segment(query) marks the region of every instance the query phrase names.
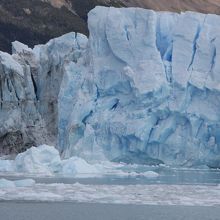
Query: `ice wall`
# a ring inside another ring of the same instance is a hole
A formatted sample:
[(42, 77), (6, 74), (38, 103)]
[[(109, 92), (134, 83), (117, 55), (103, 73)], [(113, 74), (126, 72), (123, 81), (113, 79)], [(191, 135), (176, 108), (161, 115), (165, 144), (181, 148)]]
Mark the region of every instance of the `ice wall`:
[(207, 15), (189, 12), (180, 14), (170, 13), (157, 13), (153, 11), (136, 8), (121, 9), (97, 7), (89, 13), (89, 26), (90, 34), (88, 46), (81, 58), (74, 62), (67, 63), (64, 68), (64, 75), (58, 101), (59, 127), (59, 148), (66, 157), (75, 155), (90, 159), (106, 159), (117, 161), (151, 164), (165, 163), (173, 165), (195, 166), (200, 165), (207, 165), (211, 167), (220, 167), (220, 161), (220, 64), (219, 60), (220, 42), (220, 17), (216, 15)]
[(155, 164), (164, 163), (172, 165), (220, 167), (220, 57), (220, 16), (189, 12), (178, 14), (166, 12), (157, 12), (136, 8), (119, 9), (113, 8), (97, 7), (89, 13), (88, 23), (90, 32), (89, 39), (80, 34), (70, 33), (50, 41), (45, 45), (39, 45), (32, 49), (18, 42), (14, 42), (12, 47), (13, 55), (0, 52), (0, 152), (17, 152), (33, 145), (57, 143), (57, 147), (64, 157), (78, 156), (90, 160), (108, 160), (132, 163)]
[(71, 60), (72, 61), (80, 56), (81, 44), (84, 48), (83, 41), (87, 42), (87, 38), (81, 34), (69, 33), (59, 38), (53, 39), (45, 45), (39, 45), (32, 49), (18, 42), (12, 42), (12, 56), (6, 53), (0, 52), (0, 154), (19, 153), (32, 146), (37, 146), (44, 143), (51, 144), (55, 144), (57, 140), (58, 129), (57, 120), (58, 116), (57, 109), (57, 101), (61, 83), (63, 78), (63, 65)]

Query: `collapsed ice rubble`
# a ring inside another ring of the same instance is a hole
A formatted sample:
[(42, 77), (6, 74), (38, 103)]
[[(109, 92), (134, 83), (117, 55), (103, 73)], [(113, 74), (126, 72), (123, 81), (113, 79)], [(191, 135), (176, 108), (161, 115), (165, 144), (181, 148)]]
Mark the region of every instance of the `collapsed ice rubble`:
[(13, 181), (2, 178), (0, 180), (0, 189), (7, 188), (23, 187), (33, 187), (35, 184), (35, 180), (31, 179), (25, 179)]
[[(90, 174), (94, 176), (98, 175), (98, 174), (102, 175), (102, 170), (96, 168), (96, 166), (89, 164), (81, 158), (73, 157), (65, 160), (61, 160), (60, 155), (58, 150), (51, 146), (46, 145), (42, 145), (38, 147), (33, 147), (22, 153), (18, 154), (14, 160), (0, 160), (0, 172), (19, 173), (32, 174), (36, 174), (46, 176), (51, 175), (58, 174), (66, 176), (88, 175)], [(22, 182), (18, 182), (19, 185), (22, 185)], [(3, 186), (5, 181), (2, 180)]]
[(51, 175), (56, 174), (60, 174), (66, 176), (75, 176), (78, 174), (91, 174), (95, 175), (101, 172), (93, 166), (89, 164), (84, 160), (80, 158), (74, 157), (65, 160), (61, 160), (58, 150), (51, 146), (42, 145), (38, 147), (33, 147), (24, 152), (25, 153), (18, 154), (14, 161), (10, 161), (14, 167), (14, 172), (19, 172), (33, 174)]
[[(153, 171), (149, 171), (149, 167), (146, 167), (145, 172), (140, 173), (136, 166), (132, 167), (128, 167), (127, 165), (107, 162), (92, 164), (89, 163), (83, 159), (78, 157), (71, 157), (68, 159), (61, 160), (58, 150), (51, 146), (46, 145), (42, 145), (38, 147), (33, 147), (22, 153), (18, 154), (14, 160), (0, 160), (0, 172), (13, 175), (15, 174), (28, 175), (49, 176), (54, 176), (56, 175), (66, 177), (82, 177), (80, 178), (89, 177), (101, 177), (107, 175), (113, 175), (119, 177), (135, 177), (156, 178), (160, 175)], [(2, 179), (0, 182), (0, 187), (15, 185), (23, 187), (22, 186), (29, 183), (31, 184), (31, 181), (27, 181), (7, 182), (7, 180)]]
[[(220, 167), (220, 120), (219, 116), (220, 102), (220, 64), (219, 60), (220, 40), (220, 16), (189, 12), (178, 14), (165, 12), (165, 13), (135, 8), (123, 9), (97, 7), (89, 13), (89, 25), (90, 35), (89, 40), (82, 35), (71, 33), (51, 41), (45, 45), (36, 46), (33, 50), (17, 42), (13, 43), (13, 56), (1, 52), (0, 56), (1, 70), (1, 83), (6, 86), (1, 90), (1, 124), (0, 135), (7, 144), (11, 145), (8, 139), (18, 133), (17, 142), (27, 138), (25, 142), (37, 145), (49, 140), (52, 135), (53, 141), (58, 134), (57, 147), (66, 158), (76, 156), (91, 160), (105, 160), (122, 161), (130, 163), (156, 164), (163, 163), (174, 165), (192, 166), (205, 165), (212, 167)], [(7, 100), (12, 100), (13, 106), (6, 104)]]
[(61, 161), (59, 153), (55, 148), (45, 145), (44, 145), (37, 147), (33, 147), (29, 149), (25, 152), (17, 155), (17, 156), (14, 161), (15, 170), (18, 172), (29, 173), (35, 173), (39, 174), (40, 173), (45, 174), (49, 174), (59, 172), (61, 168)]
[(87, 203), (125, 204), (148, 205), (160, 205), (168, 206), (172, 205), (179, 206), (196, 206), (194, 207), (203, 206), (212, 206), (217, 208), (220, 204), (219, 195), (220, 197), (220, 187), (215, 185), (169, 185), (165, 184), (133, 185), (111, 185), (107, 184), (101, 185), (100, 184), (96, 185), (82, 184), (77, 183), (73, 184), (36, 184), (32, 187), (23, 187), (22, 189), (13, 187), (0, 188), (0, 200), (21, 201), (61, 201)]

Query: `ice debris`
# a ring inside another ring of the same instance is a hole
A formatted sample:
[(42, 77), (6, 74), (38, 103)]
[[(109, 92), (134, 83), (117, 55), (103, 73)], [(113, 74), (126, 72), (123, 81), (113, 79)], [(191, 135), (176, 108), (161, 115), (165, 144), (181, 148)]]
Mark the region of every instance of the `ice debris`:
[[(94, 175), (99, 173), (101, 171), (81, 158), (76, 157), (72, 157), (68, 159), (62, 160), (60, 156), (59, 151), (54, 147), (46, 145), (42, 145), (38, 147), (33, 147), (22, 153), (18, 154), (14, 160), (0, 160), (0, 172), (12, 172), (29, 174), (48, 175), (58, 174), (66, 176), (75, 176), (78, 174), (92, 174)], [(24, 182), (18, 182), (21, 186)]]
[(35, 180), (31, 179), (26, 179), (11, 181), (13, 180), (9, 180), (2, 178), (0, 180), (0, 189), (3, 188), (8, 188), (23, 187), (33, 187), (35, 184)]
[[(16, 174), (29, 175), (48, 176), (55, 175), (67, 177), (101, 177), (105, 175), (111, 175), (121, 177), (127, 176), (134, 177), (140, 177), (155, 178), (159, 176), (159, 174), (155, 172), (151, 171), (143, 172), (137, 172), (136, 166), (128, 167), (126, 164), (114, 163), (108, 161), (97, 163), (89, 163), (85, 160), (81, 158), (77, 157), (72, 157), (68, 159), (61, 159), (59, 152), (56, 148), (46, 145), (42, 145), (38, 147), (33, 147), (22, 153), (18, 154), (15, 160), (0, 160), (0, 173), (7, 174)], [(15, 182), (17, 186), (21, 186), (27, 184), (27, 181)], [(5, 184), (3, 179), (1, 184)], [(31, 184), (31, 181), (28, 182)]]

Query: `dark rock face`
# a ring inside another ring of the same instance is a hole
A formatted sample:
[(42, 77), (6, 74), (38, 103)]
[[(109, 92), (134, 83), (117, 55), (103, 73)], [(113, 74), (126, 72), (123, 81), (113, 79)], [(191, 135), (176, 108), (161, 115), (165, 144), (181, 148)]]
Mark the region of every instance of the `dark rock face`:
[[(76, 32), (82, 33), (88, 36), (87, 19), (87, 13), (97, 5), (105, 6), (124, 7), (130, 6), (147, 8), (155, 10), (180, 11), (191, 10), (206, 13), (220, 13), (220, 0), (157, 0), (100, 0), (21, 0), (17, 1), (13, 0), (0, 0), (0, 50), (8, 52), (11, 52), (11, 42), (17, 40), (31, 47), (37, 44), (44, 44), (50, 39), (54, 38), (73, 31)], [(60, 3), (60, 7), (55, 7), (56, 3)]]

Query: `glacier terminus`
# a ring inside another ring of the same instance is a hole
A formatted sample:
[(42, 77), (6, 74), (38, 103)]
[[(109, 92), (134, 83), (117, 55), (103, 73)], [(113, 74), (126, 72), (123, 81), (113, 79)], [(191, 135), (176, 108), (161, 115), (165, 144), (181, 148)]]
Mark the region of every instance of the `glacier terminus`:
[[(65, 159), (74, 156), (83, 158), (88, 161), (97, 160), (108, 160), (117, 162), (134, 163), (153, 165), (162, 164), (191, 167), (202, 166), (220, 169), (220, 16), (190, 12), (181, 13), (159, 12), (136, 8), (115, 8), (97, 7), (88, 14), (89, 38), (80, 34), (70, 33), (50, 41), (45, 45), (37, 45), (32, 49), (18, 42), (14, 42), (12, 46), (12, 55), (1, 52), (0, 57), (1, 108), (0, 113), (0, 136), (5, 146), (12, 146), (20, 141), (22, 146), (45, 144), (54, 144)], [(15, 143), (7, 141), (16, 139)]]

